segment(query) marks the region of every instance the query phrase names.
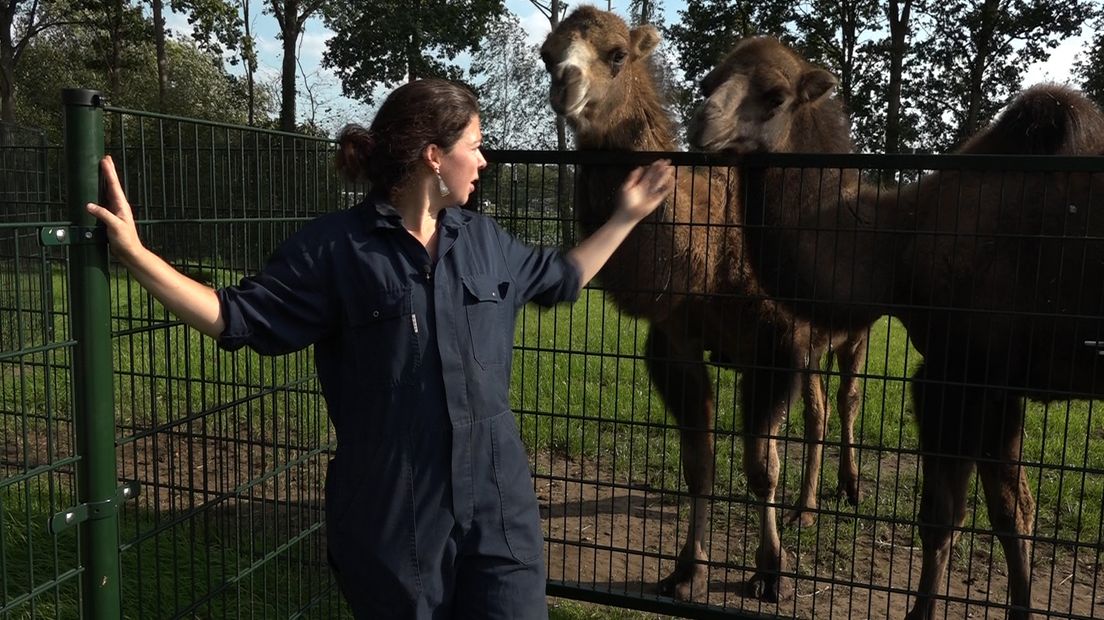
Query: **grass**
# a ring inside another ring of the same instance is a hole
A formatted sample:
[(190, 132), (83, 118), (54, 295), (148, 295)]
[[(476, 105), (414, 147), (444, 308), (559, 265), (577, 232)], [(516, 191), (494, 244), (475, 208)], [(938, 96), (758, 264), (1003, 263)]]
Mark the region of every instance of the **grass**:
[[(142, 470), (137, 461), (153, 444), (139, 438), (150, 429), (202, 435), (213, 444), (239, 435), (280, 445), (271, 455), (235, 452), (248, 462), (232, 486), (272, 474), (279, 460), (299, 455), (294, 446), (321, 446), (331, 439), (308, 352), (275, 359), (222, 351), (196, 332), (176, 324), (137, 286), (115, 273), (112, 286), (113, 361), (116, 371), (116, 411), (123, 454), (134, 454), (124, 474), (159, 476), (173, 467), (171, 451)], [(678, 435), (649, 380), (641, 358), (648, 326), (620, 315), (598, 290), (589, 290), (576, 304), (544, 311), (526, 307), (517, 322), (511, 396), (528, 449), (592, 461), (603, 471), (660, 489), (684, 489), (680, 468)], [(282, 614), (293, 605), (302, 575), (292, 568), (294, 553), (252, 569), (275, 542), (263, 538), (244, 545), (242, 534), (221, 521), (169, 511), (156, 502), (145, 503), (124, 521), (124, 580), (132, 608), (154, 618), (222, 583), (231, 587), (192, 611), (198, 618), (233, 613)], [(872, 329), (857, 434), (865, 496), (858, 509), (838, 517), (822, 516), (815, 531), (782, 530), (786, 547), (802, 553), (831, 544), (841, 565), (854, 561), (856, 539), (901, 535), (892, 520), (914, 520), (919, 489), (916, 457), (898, 452), (918, 448), (906, 379), (921, 361), (898, 321), (883, 318)], [(1030, 486), (1038, 501), (1037, 534), (1080, 545), (1099, 544), (1104, 477), (1104, 439), (1091, 402), (1028, 404), (1025, 450)], [(49, 463), (70, 454), (69, 349), (64, 346), (0, 360), (0, 432), (15, 449), (0, 476), (17, 473), (35, 459)], [(46, 535), (39, 525), (65, 503), (63, 496), (42, 491), (34, 480), (0, 488), (4, 525), (2, 602), (52, 580), (75, 566), (75, 541)], [(0, 350), (15, 351), (68, 340), (64, 273), (55, 270), (0, 278), (15, 284), (0, 291)], [(717, 494), (740, 500), (748, 496), (741, 460), (739, 382), (736, 372), (709, 366), (716, 405)], [(76, 581), (69, 579), (0, 617), (67, 616), (76, 603)], [(554, 599), (550, 610), (553, 618), (646, 618), (650, 616)], [(792, 443), (784, 456), (781, 502), (795, 501), (800, 480), (800, 444)], [(969, 527), (989, 527), (977, 486), (971, 491)], [(829, 445), (820, 484), (825, 494), (835, 487), (834, 454)], [(796, 409), (780, 432), (795, 439), (802, 436), (803, 422)], [(209, 463), (191, 453), (174, 467), (210, 465), (230, 474), (227, 463)], [(267, 483), (254, 490), (287, 503), (279, 483)], [(211, 270), (216, 285), (234, 282), (239, 274)], [(832, 415), (828, 443), (839, 441), (839, 420)], [(44, 313), (47, 287), (59, 312)], [(714, 513), (719, 523), (729, 516), (719, 504)], [(324, 563), (313, 571), (325, 575)]]
[[(666, 489), (685, 489), (680, 472), (678, 435), (661, 399), (650, 384), (642, 359), (647, 325), (624, 317), (597, 290), (590, 290), (574, 305), (544, 311), (528, 307), (519, 318), (511, 397), (522, 418), (521, 434), (532, 451), (546, 450), (592, 460), (639, 483)], [(824, 535), (851, 545), (863, 529), (880, 528), (879, 536), (893, 537), (893, 520), (915, 521), (920, 483), (916, 451), (919, 445), (907, 380), (922, 362), (899, 321), (884, 316), (872, 327), (862, 391), (863, 406), (855, 427), (864, 497), (853, 518), (823, 519), (814, 533), (783, 529), (784, 544), (807, 551), (825, 543)], [(1094, 402), (1027, 403), (1023, 454), (1029, 485), (1037, 500), (1036, 534), (1079, 545), (1099, 543), (1104, 477), (1098, 474), (1104, 467), (1104, 434), (1094, 422)], [(749, 496), (740, 465), (742, 452), (737, 394), (740, 386), (735, 372), (710, 366), (716, 410), (716, 493), (739, 498)], [(791, 444), (783, 457), (780, 503), (796, 502), (801, 476), (801, 444)], [(821, 483), (825, 495), (836, 488), (833, 444), (839, 442), (839, 418), (832, 411)], [(971, 489), (969, 528), (989, 529), (983, 495), (976, 485)], [(803, 420), (796, 405), (779, 433), (797, 439), (803, 436)], [(832, 374), (828, 388), (834, 396), (839, 379)], [(841, 561), (851, 560), (847, 544), (840, 548)]]

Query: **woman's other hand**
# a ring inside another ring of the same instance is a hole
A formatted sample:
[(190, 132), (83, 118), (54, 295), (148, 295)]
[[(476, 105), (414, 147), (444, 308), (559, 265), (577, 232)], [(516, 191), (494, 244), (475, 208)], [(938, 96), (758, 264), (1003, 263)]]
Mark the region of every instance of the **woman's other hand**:
[(620, 188), (617, 207), (617, 213), (635, 223), (650, 215), (668, 195), (673, 187), (674, 171), (669, 160), (663, 159), (646, 166), (639, 167), (631, 171)]

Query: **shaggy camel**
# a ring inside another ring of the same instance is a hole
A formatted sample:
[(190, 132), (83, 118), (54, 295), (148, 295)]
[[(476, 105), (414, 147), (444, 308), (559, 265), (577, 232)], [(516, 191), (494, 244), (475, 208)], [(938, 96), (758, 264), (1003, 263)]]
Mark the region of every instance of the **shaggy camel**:
[[(948, 170), (931, 173), (914, 183), (890, 192), (825, 193), (819, 170), (770, 169), (750, 174), (746, 237), (751, 261), (765, 288), (803, 317), (819, 324), (866, 324), (882, 313), (899, 317), (925, 361), (913, 379), (913, 396), (920, 434), (923, 480), (918, 522), (923, 554), (920, 581), (909, 619), (933, 618), (937, 586), (944, 580), (955, 535), (965, 520), (967, 488), (975, 466), (985, 495), (990, 521), (1007, 557), (1011, 618), (1032, 617), (1030, 549), (1035, 505), (1020, 461), (1025, 397), (1045, 401), (1104, 396), (1104, 361), (1095, 348), (1104, 338), (1104, 173)], [(842, 117), (828, 95), (836, 80), (772, 39), (743, 40), (702, 83), (707, 99), (696, 115), (692, 133), (694, 143), (703, 149), (745, 152), (809, 151), (802, 139)], [(1087, 98), (1067, 88), (1046, 84), (1021, 93), (995, 123), (969, 141), (959, 152), (1079, 155), (1104, 155), (1104, 116)]]
[[(710, 493), (714, 478), (713, 438), (714, 404), (704, 357), (706, 350), (714, 363), (732, 366), (743, 374), (741, 401), (745, 443), (744, 466), (751, 487), (760, 499), (760, 536), (767, 542), (757, 555), (757, 564), (777, 570), (783, 566), (760, 555), (780, 547), (775, 515), (774, 487), (765, 481), (777, 479), (779, 464), (776, 445), (778, 427), (799, 390), (804, 397), (807, 452), (800, 499), (790, 518), (800, 524), (809, 525), (815, 516), (819, 472), (829, 409), (818, 365), (828, 349), (837, 355), (842, 377), (837, 397), (841, 420), (840, 490), (854, 506), (859, 502), (858, 470), (853, 447), (853, 425), (860, 404), (857, 374), (865, 362), (866, 330), (814, 329), (766, 297), (748, 267), (739, 225), (742, 219), (736, 175), (726, 170), (703, 172), (680, 168), (671, 201), (635, 229), (599, 274), (603, 286), (622, 311), (651, 321), (646, 347), (646, 364), (651, 378), (679, 425), (682, 463), (692, 499), (688, 533), (672, 574), (661, 581), (660, 591), (686, 601), (704, 586)], [(540, 52), (551, 77), (550, 101), (554, 110), (568, 120), (580, 150), (669, 151), (676, 148), (671, 123), (657, 94), (647, 59), (659, 41), (658, 31), (649, 25), (630, 30), (619, 16), (582, 6), (560, 23), (543, 44)], [(591, 234), (611, 213), (614, 193), (629, 166), (581, 166), (578, 175), (577, 216), (584, 233)], [(775, 587), (766, 572), (753, 580), (752, 587)], [(839, 148), (849, 150), (845, 128)]]

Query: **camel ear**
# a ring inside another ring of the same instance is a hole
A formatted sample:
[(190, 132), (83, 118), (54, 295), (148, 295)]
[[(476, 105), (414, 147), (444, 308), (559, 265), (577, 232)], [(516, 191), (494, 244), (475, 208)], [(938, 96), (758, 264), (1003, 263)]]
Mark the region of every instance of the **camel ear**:
[(642, 58), (646, 57), (652, 53), (660, 41), (660, 36), (658, 31), (654, 26), (648, 25), (644, 25), (630, 30), (630, 44), (633, 58)]
[(797, 92), (799, 101), (803, 103), (812, 102), (818, 100), (829, 93), (838, 83), (836, 77), (824, 69), (813, 69), (802, 74), (799, 80)]

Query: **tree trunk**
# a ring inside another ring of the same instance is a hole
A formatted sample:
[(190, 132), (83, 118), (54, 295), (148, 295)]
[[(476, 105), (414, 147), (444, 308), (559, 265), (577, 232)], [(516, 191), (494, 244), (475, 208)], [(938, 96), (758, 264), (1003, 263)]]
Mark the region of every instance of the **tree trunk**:
[(281, 26), (281, 33), (283, 41), (282, 75), (281, 86), (282, 95), (280, 117), (280, 129), (289, 132), (294, 132), (296, 127), (296, 45), (300, 30), (298, 18), (298, 0), (284, 0), (283, 19)]
[(247, 104), (248, 126), (255, 126), (255, 108), (254, 75), (255, 52), (251, 32), (250, 14), (249, 10), (250, 0), (243, 0), (241, 4), (243, 12), (244, 33), (245, 37), (243, 41), (243, 61), (247, 83)]
[(108, 62), (108, 76), (110, 97), (120, 97), (120, 70), (122, 51), (122, 40), (123, 0), (116, 0), (114, 4), (114, 11), (113, 20), (110, 26), (111, 47)]
[(165, 108), (167, 85), (167, 67), (165, 35), (165, 22), (163, 14), (163, 0), (152, 0), (152, 7), (158, 80), (158, 101), (159, 111), (164, 112)]
[(975, 46), (976, 54), (971, 63), (968, 87), (968, 104), (966, 114), (958, 131), (958, 138), (962, 140), (972, 135), (979, 126), (980, 111), (985, 68), (988, 62), (988, 57), (992, 46), (1000, 0), (985, 0), (982, 8), (981, 23), (979, 31), (975, 33)]
[(886, 153), (897, 153), (900, 149), (900, 129), (901, 97), (903, 78), (903, 61), (907, 50), (906, 39), (909, 32), (910, 13), (912, 0), (890, 0), (887, 11), (890, 28), (890, 65), (887, 98), (887, 107), (885, 149)]
[(855, 0), (849, 0), (840, 3), (841, 46), (840, 81), (839, 91), (845, 107), (849, 109), (851, 100), (853, 96), (854, 80), (854, 56), (857, 43), (857, 9)]
[[(6, 1), (0, 11), (0, 122), (15, 123), (15, 53), (14, 46), (11, 36), (12, 24), (14, 17), (13, 11), (9, 10), (9, 5)], [(15, 9), (12, 5), (10, 9)]]

